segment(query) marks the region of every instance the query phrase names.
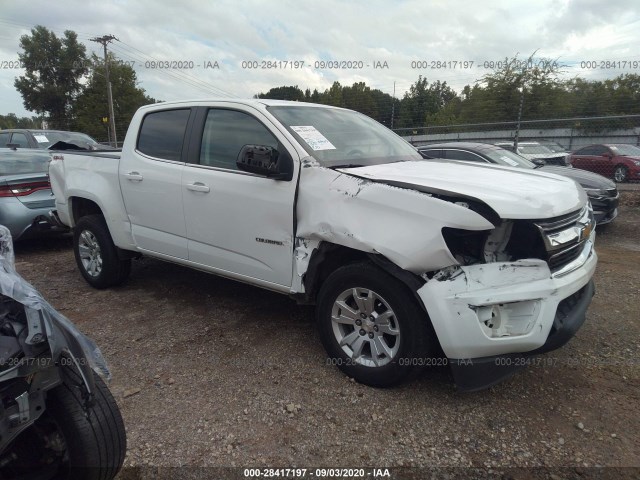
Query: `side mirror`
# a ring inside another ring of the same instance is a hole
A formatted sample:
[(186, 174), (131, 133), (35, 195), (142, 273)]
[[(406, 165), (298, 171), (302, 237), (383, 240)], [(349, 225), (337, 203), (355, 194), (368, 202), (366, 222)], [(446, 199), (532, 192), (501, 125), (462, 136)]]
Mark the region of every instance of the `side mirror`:
[(532, 162), (536, 165), (541, 167), (546, 165), (546, 162), (542, 159), (536, 158), (538, 159), (533, 159)]
[(236, 163), (239, 170), (266, 176), (266, 177), (281, 180), (291, 180), (293, 172), (291, 159), (286, 153), (282, 154), (276, 149), (272, 147), (263, 145), (244, 145), (240, 151)]
[(17, 151), (17, 148), (21, 146), (20, 145), (16, 143), (10, 143), (6, 144), (6, 147), (11, 149), (15, 151)]

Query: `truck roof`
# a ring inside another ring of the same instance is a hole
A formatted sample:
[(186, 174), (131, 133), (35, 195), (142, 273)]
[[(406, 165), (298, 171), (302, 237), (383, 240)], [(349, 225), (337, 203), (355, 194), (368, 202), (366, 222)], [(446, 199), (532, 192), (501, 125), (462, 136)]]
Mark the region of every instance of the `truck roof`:
[(195, 99), (163, 102), (147, 105), (140, 108), (145, 109), (154, 109), (161, 108), (165, 106), (181, 106), (206, 105), (212, 103), (233, 103), (256, 107), (260, 108), (266, 106), (289, 106), (293, 105), (302, 106), (315, 107), (334, 108), (339, 109), (340, 107), (313, 103), (293, 101), (268, 99), (257, 99), (253, 98), (249, 99), (243, 98), (205, 98), (201, 99)]

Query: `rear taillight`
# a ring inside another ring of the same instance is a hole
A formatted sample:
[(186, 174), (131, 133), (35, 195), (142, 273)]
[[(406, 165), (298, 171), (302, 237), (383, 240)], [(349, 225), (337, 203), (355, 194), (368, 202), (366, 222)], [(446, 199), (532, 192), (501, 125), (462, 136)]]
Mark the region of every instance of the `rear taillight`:
[(23, 183), (10, 185), (4, 185), (0, 186), (0, 197), (4, 197), (23, 196), (28, 195), (36, 191), (46, 189), (51, 189), (50, 182), (46, 181), (40, 181), (36, 182)]

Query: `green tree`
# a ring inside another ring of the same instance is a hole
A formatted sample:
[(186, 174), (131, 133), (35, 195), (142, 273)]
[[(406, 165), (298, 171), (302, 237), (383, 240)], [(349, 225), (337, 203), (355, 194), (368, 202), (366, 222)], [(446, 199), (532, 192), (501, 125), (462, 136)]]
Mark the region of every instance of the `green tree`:
[(431, 118), (457, 98), (457, 93), (444, 82), (437, 81), (430, 84), (426, 77), (419, 76), (418, 80), (411, 86), (408, 92), (406, 92), (399, 105), (400, 111), (398, 122), (398, 128), (402, 128), (421, 127), (426, 125), (428, 118)]
[[(109, 116), (104, 60), (94, 54), (91, 59), (91, 66), (88, 81), (82, 92), (77, 98), (72, 112), (74, 119), (72, 123), (73, 129), (87, 134), (101, 141), (108, 140), (108, 124), (102, 121)], [(136, 74), (131, 66), (118, 60), (113, 54), (109, 53), (110, 80), (112, 85), (113, 103), (118, 138), (123, 138), (133, 115), (139, 107), (156, 102), (156, 100), (146, 95), (145, 90), (139, 86)]]
[(467, 87), (463, 90), (463, 102), (461, 106), (460, 118), (463, 123), (470, 123), (494, 121), (513, 121), (517, 119), (521, 101), (523, 108), (521, 118), (525, 120), (559, 117), (569, 114), (570, 110), (565, 91), (565, 82), (561, 80), (562, 66), (555, 60), (534, 57), (535, 53), (525, 60), (519, 59), (517, 54), (511, 58), (505, 58), (492, 72), (487, 74), (471, 88)]
[(23, 53), (18, 53), (19, 58), (26, 70), (25, 75), (16, 78), (14, 84), (16, 88), (23, 98), (23, 102), (26, 109), (41, 114), (47, 114), (50, 126), (54, 128), (68, 129), (71, 109), (75, 99), (82, 89), (81, 79), (87, 72), (86, 63), (85, 46), (78, 42), (76, 33), (68, 30), (64, 32), (64, 37), (60, 38), (43, 26), (37, 26), (31, 30), (31, 35), (23, 35), (20, 39), (20, 47)]
[(40, 120), (36, 117), (19, 117), (14, 113), (9, 113), (6, 115), (0, 115), (0, 129), (13, 129), (17, 128), (26, 129), (35, 129), (40, 128)]
[(255, 96), (255, 98), (268, 99), (284, 100), (297, 101), (306, 101), (305, 97), (305, 93), (297, 86), (284, 86), (272, 88), (266, 93), (261, 93)]

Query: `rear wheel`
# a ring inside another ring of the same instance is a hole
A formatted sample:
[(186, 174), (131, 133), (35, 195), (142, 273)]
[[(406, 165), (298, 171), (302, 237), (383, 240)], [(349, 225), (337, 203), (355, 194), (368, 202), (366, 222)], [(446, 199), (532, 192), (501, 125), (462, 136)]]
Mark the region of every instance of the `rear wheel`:
[(429, 344), (428, 317), (404, 284), (380, 269), (368, 263), (346, 265), (338, 269), (325, 280), (318, 296), (317, 318), (321, 339), (329, 357), (328, 361), (359, 382), (376, 387), (388, 387), (403, 382), (424, 363), (424, 358), (432, 354)]
[(626, 166), (622, 165), (618, 165), (615, 169), (614, 174), (614, 180), (619, 183), (623, 183), (627, 181), (628, 177), (628, 169)]
[(85, 280), (94, 287), (101, 289), (120, 284), (128, 277), (131, 267), (131, 259), (120, 259), (103, 216), (99, 215), (88, 215), (80, 219), (74, 229), (74, 251), (77, 264)]

